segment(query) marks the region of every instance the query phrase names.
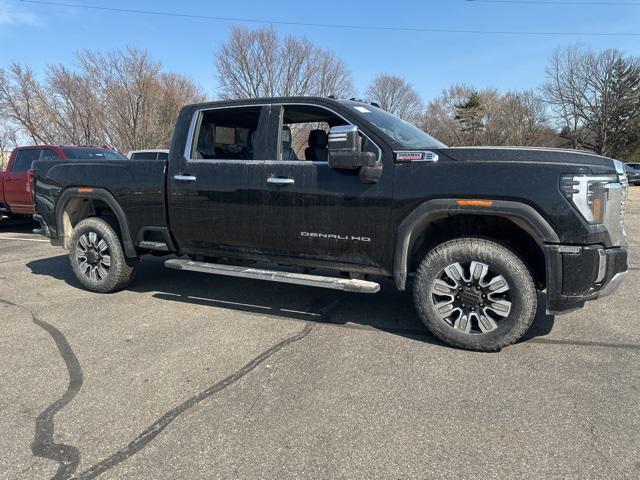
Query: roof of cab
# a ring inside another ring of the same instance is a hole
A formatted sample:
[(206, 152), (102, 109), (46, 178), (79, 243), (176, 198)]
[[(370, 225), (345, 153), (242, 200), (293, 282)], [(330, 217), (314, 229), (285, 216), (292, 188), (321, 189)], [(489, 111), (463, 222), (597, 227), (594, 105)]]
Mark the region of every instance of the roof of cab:
[(189, 105), (188, 107), (199, 109), (226, 106), (257, 105), (287, 103), (308, 103), (342, 105), (346, 102), (350, 102), (367, 103), (359, 99), (346, 99), (331, 97), (309, 96), (291, 96), (289, 97), (267, 97), (240, 99), (212, 101)]

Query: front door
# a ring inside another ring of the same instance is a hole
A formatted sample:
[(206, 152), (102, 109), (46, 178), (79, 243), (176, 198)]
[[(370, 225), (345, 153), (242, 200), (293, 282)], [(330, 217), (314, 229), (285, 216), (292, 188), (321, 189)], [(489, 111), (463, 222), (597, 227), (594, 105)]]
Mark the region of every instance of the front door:
[[(393, 239), (387, 237), (387, 226), (391, 206), (393, 177), (390, 168), (375, 185), (363, 183), (355, 171), (331, 169), (328, 164), (326, 134), (331, 126), (349, 123), (344, 118), (319, 106), (299, 105), (285, 105), (271, 113), (278, 116), (278, 121), (270, 124), (278, 130), (270, 132), (269, 138), (278, 139), (277, 157), (267, 160), (253, 179), (257, 188), (261, 185), (264, 190), (263, 201), (263, 248), (273, 255), (298, 257), (316, 262), (351, 264), (375, 269), (381, 266), (384, 249)], [(382, 155), (382, 151), (370, 141), (368, 146), (377, 154)]]
[(249, 106), (243, 107), (206, 109), (195, 113), (196, 117), (192, 124), (192, 144), (183, 152), (173, 151), (168, 173), (169, 221), (173, 233), (182, 250), (186, 253), (216, 256), (224, 252), (245, 252), (257, 249), (261, 245), (260, 201), (259, 194), (249, 189), (249, 179), (254, 175), (253, 170), (264, 162), (266, 125), (269, 115), (268, 107)]

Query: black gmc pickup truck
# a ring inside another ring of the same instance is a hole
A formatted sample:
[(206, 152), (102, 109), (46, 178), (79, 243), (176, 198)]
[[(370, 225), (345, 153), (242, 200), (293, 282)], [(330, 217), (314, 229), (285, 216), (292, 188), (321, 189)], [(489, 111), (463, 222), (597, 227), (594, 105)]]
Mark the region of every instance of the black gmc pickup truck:
[[(183, 108), (177, 122), (168, 161), (42, 161), (35, 164), (36, 219), (53, 244), (69, 249), (71, 266), (82, 286), (94, 292), (113, 292), (129, 285), (142, 254), (176, 254), (164, 263), (171, 268), (338, 289), (351, 292), (376, 293), (380, 287), (373, 276), (392, 277), (397, 288), (404, 291), (411, 282), (417, 311), (429, 330), (450, 345), (477, 350), (496, 351), (524, 336), (537, 310), (537, 291), (545, 291), (547, 312), (560, 313), (582, 307), (586, 302), (612, 293), (626, 275), (627, 257), (624, 215), (628, 186), (622, 163), (585, 152), (526, 148), (449, 148), (412, 125), (372, 105), (357, 101), (326, 98), (272, 98), (191, 105)], [(337, 272), (334, 276), (314, 275), (318, 268)], [(257, 267), (266, 262), (274, 265), (273, 270)]]

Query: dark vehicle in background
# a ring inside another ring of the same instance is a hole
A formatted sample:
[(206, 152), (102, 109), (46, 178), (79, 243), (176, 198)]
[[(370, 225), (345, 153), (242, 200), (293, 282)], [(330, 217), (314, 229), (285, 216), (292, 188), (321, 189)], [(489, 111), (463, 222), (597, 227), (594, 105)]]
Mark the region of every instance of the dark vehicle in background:
[[(112, 292), (128, 286), (142, 255), (179, 255), (164, 262), (169, 268), (369, 293), (380, 290), (379, 276), (392, 278), (399, 291), (411, 286), (416, 307), (423, 322), (434, 334), (451, 345), (476, 350), (495, 351), (522, 338), (535, 317), (539, 290), (545, 293), (548, 313), (562, 313), (582, 307), (587, 302), (613, 293), (627, 273), (627, 247), (624, 217), (628, 186), (623, 163), (585, 152), (528, 148), (449, 148), (412, 125), (372, 105), (353, 100), (305, 97), (260, 99), (199, 104), (183, 107), (177, 122), (168, 161), (36, 161), (36, 218), (53, 244), (69, 249), (71, 267), (84, 288), (96, 292)], [(282, 265), (302, 267), (305, 274), (281, 269)], [(336, 275), (319, 274), (315, 269), (332, 270)]]
[(125, 156), (130, 160), (168, 160), (169, 150), (163, 149), (149, 149), (145, 150), (135, 150), (127, 152)]
[(628, 179), (630, 185), (640, 185), (640, 164), (636, 163), (625, 163), (625, 169)]
[(19, 147), (13, 150), (9, 159), (6, 170), (0, 173), (0, 215), (13, 216), (30, 216), (35, 213), (32, 193), (32, 186), (30, 182), (30, 170), (34, 161), (41, 160), (74, 160), (82, 158), (89, 160), (125, 160), (122, 156), (114, 151), (102, 148), (52, 145), (40, 145), (36, 146)]

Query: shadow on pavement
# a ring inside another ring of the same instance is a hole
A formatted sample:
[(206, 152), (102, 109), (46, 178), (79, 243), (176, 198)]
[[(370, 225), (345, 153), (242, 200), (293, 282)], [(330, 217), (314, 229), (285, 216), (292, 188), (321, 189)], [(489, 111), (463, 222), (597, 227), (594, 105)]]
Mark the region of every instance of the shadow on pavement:
[[(390, 279), (379, 278), (382, 288), (379, 293), (372, 295), (347, 293), (310, 287), (280, 284), (255, 280), (211, 275), (193, 272), (181, 272), (165, 268), (163, 264), (163, 258), (145, 257), (139, 268), (134, 283), (126, 290), (143, 293), (151, 292), (156, 299), (202, 305), (262, 315), (275, 316), (289, 320), (297, 320), (340, 325), (346, 328), (377, 330), (438, 345), (443, 344), (428, 332), (415, 313), (410, 292), (398, 292)], [(64, 281), (75, 288), (81, 288), (70, 267), (66, 254), (32, 261), (27, 264), (33, 274), (50, 276)], [(539, 308), (533, 325), (522, 341), (526, 341), (549, 334), (553, 326), (554, 317), (546, 315), (543, 295), (539, 299)]]
[(33, 229), (38, 228), (38, 223), (29, 218), (15, 218), (0, 217), (0, 232), (21, 233), (32, 233)]

